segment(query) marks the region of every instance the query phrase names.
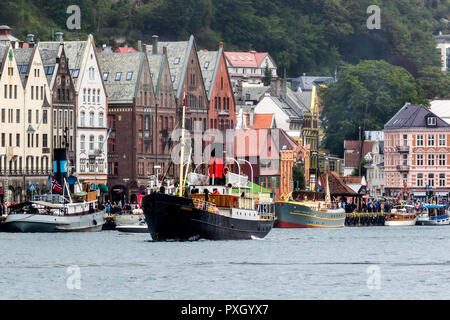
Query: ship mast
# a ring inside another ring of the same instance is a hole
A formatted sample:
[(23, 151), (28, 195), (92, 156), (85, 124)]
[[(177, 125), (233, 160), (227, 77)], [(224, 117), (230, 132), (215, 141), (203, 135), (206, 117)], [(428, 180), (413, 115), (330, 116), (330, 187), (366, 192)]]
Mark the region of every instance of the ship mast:
[(184, 182), (183, 178), (184, 154), (184, 149), (185, 143), (184, 139), (185, 129), (185, 92), (183, 96), (182, 115), (182, 133), (180, 141), (181, 145), (180, 156), (180, 182), (179, 195), (183, 197), (183, 192)]

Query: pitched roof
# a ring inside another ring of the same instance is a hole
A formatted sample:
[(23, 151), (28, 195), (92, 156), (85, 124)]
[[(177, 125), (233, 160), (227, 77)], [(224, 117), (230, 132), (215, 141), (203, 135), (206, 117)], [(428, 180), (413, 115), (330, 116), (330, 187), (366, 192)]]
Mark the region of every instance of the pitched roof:
[(150, 74), (152, 81), (154, 89), (155, 95), (158, 95), (159, 91), (159, 86), (163, 70), (165, 58), (162, 54), (147, 54), (147, 58), (149, 65), (150, 70)]
[(242, 89), (242, 97), (244, 101), (255, 101), (259, 102), (264, 96), (266, 92), (270, 89), (270, 86), (243, 86)]
[(41, 59), (43, 64), (49, 86), (51, 86), (51, 82), (53, 77), (53, 75), (56, 71), (57, 62), (56, 61), (57, 58), (59, 53), (59, 50), (57, 50), (45, 49), (38, 46), (40, 55), (41, 55)]
[(344, 166), (352, 168), (353, 167), (358, 167), (360, 160), (364, 159), (364, 158), (367, 153), (372, 151), (373, 146), (377, 141), (364, 140), (362, 148), (362, 156), (360, 156), (361, 141), (357, 140), (344, 140)]
[[(164, 47), (166, 47), (168, 56), (169, 66), (173, 84), (176, 94), (177, 98), (181, 92), (180, 85), (180, 79), (184, 78), (187, 66), (187, 60), (191, 49), (194, 44), (194, 38), (191, 34), (189, 41), (158, 41), (158, 48), (157, 46), (158, 53), (162, 53)], [(148, 52), (148, 54), (152, 54), (152, 45), (145, 45), (146, 49)]]
[[(85, 57), (86, 51), (87, 46), (88, 48), (89, 42), (89, 36), (88, 39), (84, 41), (66, 41), (62, 42), (64, 45), (64, 49), (69, 62), (69, 69), (72, 70), (80, 70), (82, 66)], [(54, 41), (49, 42), (39, 42), (38, 45), (39, 48), (53, 50), (58, 51), (60, 46), (60, 42)], [(77, 73), (73, 73), (72, 78), (77, 91), (78, 79), (81, 77), (73, 76)], [(82, 72), (79, 71), (78, 75)]]
[(321, 179), (324, 185), (325, 190), (326, 188), (326, 178), (328, 175), (328, 183), (330, 190), (330, 195), (339, 196), (357, 196), (358, 194), (352, 189), (348, 186), (346, 184), (343, 179), (340, 175), (333, 171), (329, 172), (321, 175)]
[(321, 84), (328, 84), (333, 83), (335, 79), (333, 77), (311, 76), (299, 76), (301, 77), (293, 78), (289, 79), (289, 80), (294, 88), (295, 92), (299, 87), (302, 91), (311, 91), (313, 86), (318, 86)]
[(406, 104), (384, 125), (384, 129), (387, 130), (403, 129), (412, 128), (426, 128), (427, 124), (426, 119), (430, 116), (436, 117), (436, 125), (432, 128), (449, 127), (450, 125), (432, 112), (426, 108), (422, 105), (416, 105)]
[(266, 129), (273, 128), (274, 126), (274, 114), (255, 114), (254, 117), (254, 122), (253, 129)]
[(107, 80), (104, 80), (108, 97), (108, 103), (133, 103), (133, 99), (136, 95), (137, 86), (145, 54), (142, 52), (136, 52), (134, 53), (107, 53), (98, 55), (100, 66), (103, 74), (108, 73)]
[(130, 47), (120, 47), (118, 48), (113, 52), (118, 53), (133, 53), (137, 51), (134, 48)]
[(35, 49), (31, 48), (17, 48), (13, 50), (17, 66), (18, 66), (19, 70), (19, 74), (23, 85), (25, 85), (26, 80), (31, 68), (30, 67), (33, 57), (33, 53)]
[(1, 76), (2, 69), (2, 65), (4, 61), (6, 58), (9, 48), (8, 46), (0, 46), (0, 74)]
[(220, 61), (220, 55), (223, 50), (217, 51), (200, 51), (197, 53), (199, 58), (200, 67), (202, 72), (205, 88), (208, 94), (208, 98), (210, 99), (213, 90), (214, 82), (217, 73), (217, 69)]
[[(240, 67), (257, 68), (261, 67), (261, 64), (265, 58), (269, 55), (268, 52), (260, 52), (250, 51), (248, 52), (224, 52), (225, 56), (229, 63), (233, 67)], [(257, 75), (260, 76), (262, 75)]]

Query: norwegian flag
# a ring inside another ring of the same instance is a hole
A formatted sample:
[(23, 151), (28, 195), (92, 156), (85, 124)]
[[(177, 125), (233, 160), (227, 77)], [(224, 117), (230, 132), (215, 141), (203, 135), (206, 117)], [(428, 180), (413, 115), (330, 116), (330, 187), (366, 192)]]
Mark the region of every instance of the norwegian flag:
[(58, 182), (52, 175), (51, 177), (49, 177), (50, 182), (52, 190), (57, 191), (55, 192), (61, 193), (63, 191), (62, 187)]

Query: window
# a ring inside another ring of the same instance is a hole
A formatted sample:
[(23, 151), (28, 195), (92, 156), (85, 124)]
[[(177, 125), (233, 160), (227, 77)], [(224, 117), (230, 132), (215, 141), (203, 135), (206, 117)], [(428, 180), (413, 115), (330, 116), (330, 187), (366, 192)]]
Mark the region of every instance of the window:
[(83, 152), (85, 149), (85, 137), (83, 134), (80, 138), (80, 148)]
[(116, 74), (115, 81), (120, 81), (122, 72), (117, 72)]
[(204, 69), (208, 69), (210, 62), (208, 61), (207, 60), (204, 64)]
[(434, 187), (434, 174), (428, 174), (428, 184), (430, 187)]
[(104, 126), (103, 122), (104, 124), (104, 116), (103, 112), (100, 112), (99, 114), (98, 123), (99, 127), (103, 127)]
[(104, 72), (103, 75), (103, 80), (106, 81), (108, 80), (109, 72)]
[(429, 154), (428, 157), (428, 166), (434, 166), (435, 164), (435, 158), (434, 154)]
[(95, 136), (91, 135), (89, 141), (89, 150), (94, 150), (94, 137)]
[(417, 135), (416, 141), (416, 145), (419, 146), (423, 146), (424, 144), (423, 135)]
[(16, 146), (19, 147), (20, 147), (20, 134), (16, 134)]
[(113, 152), (115, 152), (115, 139), (113, 138), (109, 138), (108, 141), (108, 153)]
[(39, 110), (36, 110), (36, 124), (40, 123), (39, 122)]
[(438, 157), (439, 161), (439, 165), (441, 166), (445, 166), (446, 164), (446, 154), (439, 154)]
[(57, 116), (57, 112), (55, 109), (53, 112), (53, 122), (54, 126), (52, 127), (56, 128), (57, 126), (56, 118)]
[(427, 125), (430, 126), (435, 126), (436, 124), (436, 117), (428, 117), (427, 120)]
[(47, 134), (43, 134), (42, 139), (42, 146), (43, 148), (47, 148), (48, 146), (48, 136)]
[(90, 103), (91, 89), (88, 89), (88, 96), (87, 94), (88, 103)]
[(174, 61), (175, 66), (177, 63), (178, 65), (180, 61), (180, 57), (176, 57)]
[(32, 120), (32, 110), (28, 110), (28, 123), (31, 124)]
[(445, 134), (439, 134), (439, 146), (445, 146), (446, 144), (446, 138)]
[[(79, 69), (75, 69), (77, 70), (74, 70), (73, 74), (73, 78), (78, 78), (79, 74)], [(53, 70), (52, 68), (52, 72), (53, 74)]]
[(42, 120), (43, 124), (47, 124), (48, 122), (47, 110), (43, 110), (43, 118)]
[(445, 187), (446, 183), (446, 179), (445, 174), (440, 174), (439, 177), (439, 186), (441, 187)]
[(99, 137), (98, 144), (98, 149), (101, 150), (102, 148), (104, 138), (101, 134)]
[(424, 164), (424, 155), (422, 154), (418, 154), (416, 160), (416, 165), (419, 166), (423, 166)]
[(94, 112), (90, 112), (89, 117), (89, 123), (90, 127), (94, 127)]
[(20, 123), (20, 109), (16, 109), (16, 123)]
[(428, 135), (428, 146), (434, 146), (434, 135)]
[(83, 89), (83, 102), (86, 103), (86, 89)]
[(97, 102), (99, 105), (100, 101), (100, 89), (98, 89), (97, 92)]
[(132, 80), (133, 72), (128, 72), (126, 78), (127, 82), (128, 81)]
[(80, 126), (83, 127), (85, 126), (85, 113), (83, 110), (80, 114)]

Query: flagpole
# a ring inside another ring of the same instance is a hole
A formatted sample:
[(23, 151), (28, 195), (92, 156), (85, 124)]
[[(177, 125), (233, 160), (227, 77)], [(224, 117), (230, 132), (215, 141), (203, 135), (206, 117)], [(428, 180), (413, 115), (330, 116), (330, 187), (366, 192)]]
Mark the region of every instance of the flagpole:
[(180, 141), (181, 145), (180, 156), (180, 187), (179, 192), (180, 190), (180, 196), (183, 196), (183, 189), (184, 185), (183, 176), (184, 156), (184, 144), (185, 116), (185, 92), (183, 95), (182, 115), (182, 133)]

